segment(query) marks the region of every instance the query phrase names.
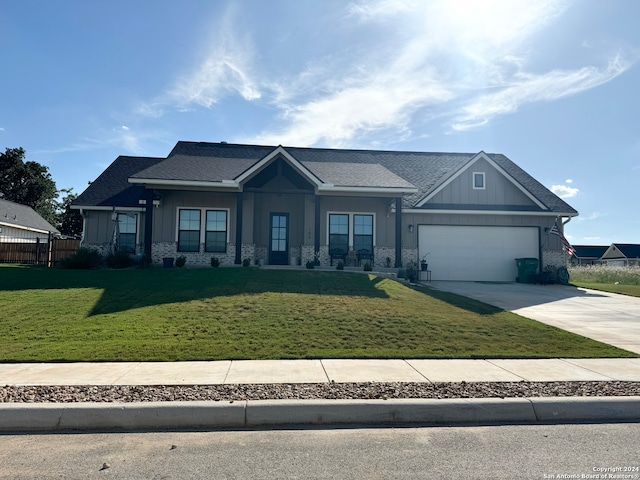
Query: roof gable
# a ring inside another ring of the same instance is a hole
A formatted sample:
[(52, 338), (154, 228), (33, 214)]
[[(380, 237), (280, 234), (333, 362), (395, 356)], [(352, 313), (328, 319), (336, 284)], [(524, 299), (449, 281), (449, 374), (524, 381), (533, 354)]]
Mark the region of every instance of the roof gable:
[[(501, 207), (511, 210), (547, 210), (549, 209), (484, 152), (479, 152), (465, 164), (456, 170), (452, 170), (448, 175), (442, 178), (416, 206), (424, 208), (435, 206), (442, 208), (457, 208), (464, 207), (477, 209), (483, 206), (489, 208)], [(475, 173), (482, 174), (485, 183), (482, 188), (474, 188), (473, 177)]]
[(601, 258), (610, 260), (614, 259), (633, 258), (640, 258), (640, 244), (626, 244), (612, 243), (606, 251)]

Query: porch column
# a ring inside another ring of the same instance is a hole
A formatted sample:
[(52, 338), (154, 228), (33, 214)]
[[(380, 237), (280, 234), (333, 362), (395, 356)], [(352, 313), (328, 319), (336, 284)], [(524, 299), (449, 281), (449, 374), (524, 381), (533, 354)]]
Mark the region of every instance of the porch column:
[(320, 245), (320, 230), (321, 218), (320, 220), (321, 212), (321, 197), (317, 195), (315, 197), (315, 207), (314, 230), (314, 254), (319, 253)]
[(243, 192), (238, 192), (236, 196), (236, 230), (235, 243), (236, 247), (235, 258), (235, 264), (240, 265), (242, 262), (242, 235), (243, 213), (243, 201), (244, 199)]
[(396, 205), (395, 226), (395, 268), (400, 268), (402, 265), (402, 197), (398, 197), (395, 201)]
[(153, 219), (154, 204), (153, 203), (153, 189), (147, 189), (145, 192), (145, 223), (144, 246), (144, 255), (147, 257), (148, 261), (151, 261), (152, 253), (152, 241)]

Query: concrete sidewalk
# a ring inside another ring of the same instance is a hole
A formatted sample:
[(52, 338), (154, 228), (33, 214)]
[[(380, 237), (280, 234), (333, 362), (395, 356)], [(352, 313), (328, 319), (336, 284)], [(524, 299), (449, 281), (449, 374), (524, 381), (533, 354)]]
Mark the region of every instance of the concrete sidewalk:
[[(583, 422), (640, 422), (640, 397), (540, 397), (528, 398), (350, 400), (264, 400), (213, 402), (71, 403), (0, 403), (0, 432), (35, 431), (45, 432), (75, 430), (92, 431), (246, 428), (352, 425), (445, 425), (517, 423), (523, 424)], [(640, 358), (628, 359), (456, 360), (287, 360), (145, 363), (0, 364), (0, 385), (160, 385), (361, 382), (424, 382), (589, 381), (605, 380), (640, 381)]]
[(185, 362), (60, 363), (18, 364), (0, 364), (0, 385), (198, 385), (291, 383), (366, 382), (462, 382), (553, 381), (640, 381), (640, 358), (612, 359), (546, 359), (524, 360), (504, 359), (482, 360), (377, 360), (332, 359), (316, 360), (281, 360)]

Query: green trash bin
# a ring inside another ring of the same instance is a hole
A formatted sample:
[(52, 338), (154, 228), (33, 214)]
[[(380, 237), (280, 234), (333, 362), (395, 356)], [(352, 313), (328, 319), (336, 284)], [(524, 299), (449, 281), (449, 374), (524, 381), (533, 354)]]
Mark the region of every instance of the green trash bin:
[(535, 283), (535, 276), (538, 272), (538, 268), (539, 262), (537, 258), (517, 258), (515, 260), (517, 265), (518, 273), (516, 281), (520, 283)]

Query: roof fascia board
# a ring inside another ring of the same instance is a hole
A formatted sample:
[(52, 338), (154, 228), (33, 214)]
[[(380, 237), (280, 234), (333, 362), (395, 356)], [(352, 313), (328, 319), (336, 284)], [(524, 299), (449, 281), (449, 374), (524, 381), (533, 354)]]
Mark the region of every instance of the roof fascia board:
[(504, 215), (527, 216), (542, 216), (555, 217), (559, 215), (564, 216), (575, 216), (575, 214), (567, 213), (562, 213), (546, 211), (522, 211), (512, 210), (508, 211), (504, 210), (463, 210), (441, 209), (402, 208), (403, 213), (435, 214), (462, 214), (471, 215), (475, 214), (482, 215)]
[(417, 205), (419, 207), (423, 206), (437, 194), (445, 188), (463, 173), (463, 172), (481, 159), (485, 160), (493, 167), (513, 184), (517, 188), (539, 207), (544, 210), (548, 210), (548, 208), (510, 175), (489, 157), (484, 151), (481, 151), (471, 158), (466, 164), (461, 167), (434, 190), (425, 196)]
[(224, 180), (221, 182), (195, 181), (191, 180), (175, 180), (155, 179), (133, 178), (129, 177), (128, 182), (134, 184), (144, 185), (151, 188), (156, 187), (165, 187), (169, 186), (182, 187), (211, 188), (240, 191), (240, 186), (237, 181), (229, 180)]
[(318, 187), (318, 193), (329, 194), (333, 193), (340, 194), (346, 193), (379, 194), (387, 194), (393, 196), (405, 194), (412, 194), (417, 193), (418, 189), (416, 188), (392, 187), (359, 187), (337, 186), (329, 184), (324, 184)]
[(317, 188), (324, 183), (318, 178), (280, 145), (258, 162), (234, 179), (237, 184), (241, 185), (251, 178), (274, 160), (279, 155), (285, 158), (288, 163)]
[(146, 207), (130, 207), (108, 206), (100, 206), (78, 205), (72, 205), (70, 209), (74, 209), (82, 211), (114, 211), (123, 212), (127, 211), (134, 212), (144, 212)]
[(31, 232), (47, 234), (51, 232), (49, 231), (35, 228), (22, 225), (18, 225), (4, 222), (0, 222), (0, 226), (6, 227), (9, 228), (14, 228), (20, 230), (30, 231)]

